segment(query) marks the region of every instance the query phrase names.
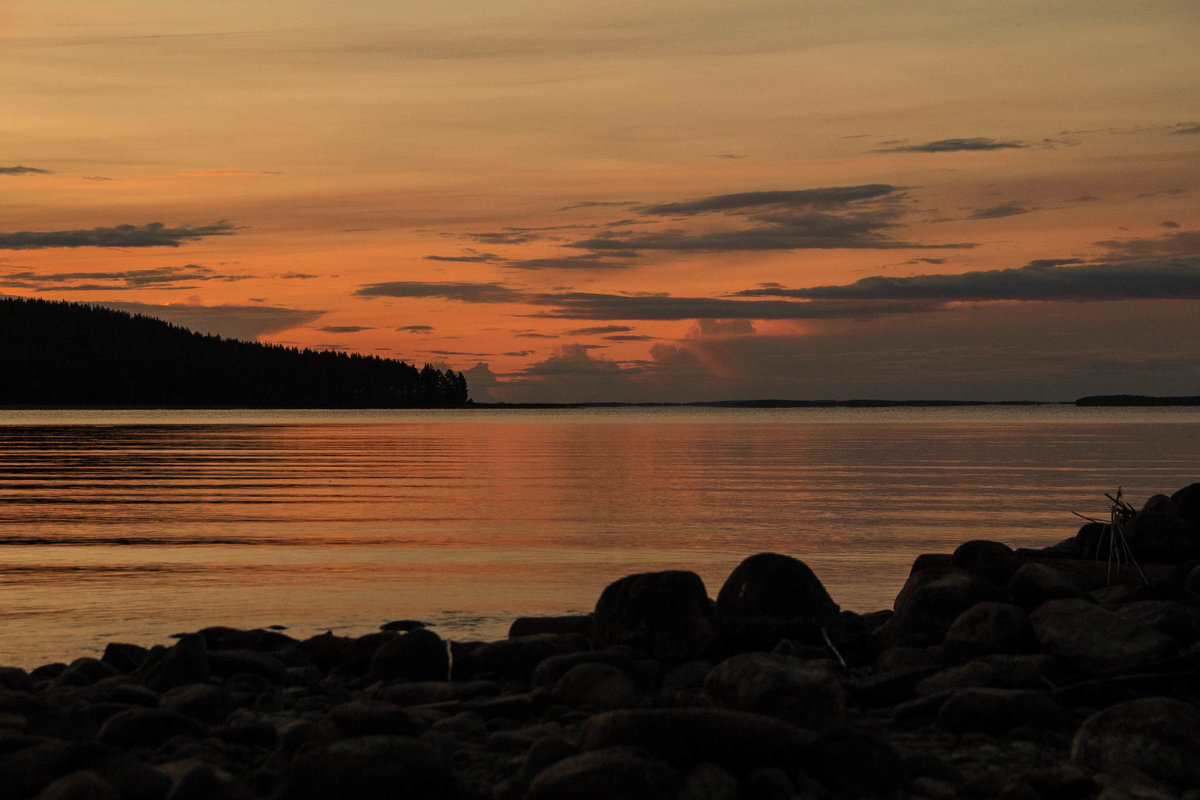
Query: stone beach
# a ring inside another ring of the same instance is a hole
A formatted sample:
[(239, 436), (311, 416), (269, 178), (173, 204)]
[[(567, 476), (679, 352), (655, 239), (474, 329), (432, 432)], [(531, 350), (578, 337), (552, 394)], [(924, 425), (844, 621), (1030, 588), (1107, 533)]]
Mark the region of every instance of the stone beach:
[(591, 616), (516, 619), (507, 639), (491, 642), (447, 641), (417, 620), (398, 620), (360, 638), (324, 634), (299, 641), (280, 631), (216, 627), (182, 635), (170, 647), (112, 643), (102, 655), (32, 669), (0, 668), (0, 799), (135, 800), (422, 798), (521, 800), (768, 800), (792, 798), (1200, 799), (1200, 482), (1150, 499), (1138, 509), (1114, 501), (1113, 522), (1088, 522), (1071, 538), (1041, 550), (1013, 549), (997, 541), (966, 541), (952, 553), (921, 555), (891, 609), (865, 614), (842, 611), (809, 568), (796, 558), (768, 552), (750, 556), (733, 571), (713, 599), (697, 574), (681, 570), (624, 577), (604, 589)]

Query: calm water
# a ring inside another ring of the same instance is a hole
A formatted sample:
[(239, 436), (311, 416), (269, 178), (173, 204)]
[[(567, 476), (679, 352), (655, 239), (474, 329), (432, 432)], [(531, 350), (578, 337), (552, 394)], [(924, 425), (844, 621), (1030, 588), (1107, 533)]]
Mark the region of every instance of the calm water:
[(423, 618), (450, 638), (501, 637), (514, 616), (590, 610), (604, 585), (631, 572), (685, 567), (700, 573), (712, 596), (739, 560), (766, 549), (795, 555), (813, 567), (842, 607), (865, 611), (889, 606), (917, 553), (948, 550), (968, 538), (993, 538), (1017, 546), (1050, 544), (1074, 533), (1081, 521), (1070, 513), (1105, 514), (1104, 492), (1121, 487), (1132, 502), (1200, 480), (1200, 409), (1084, 409), (1052, 407), (903, 410), (700, 410), (696, 409), (421, 412), (0, 412), (0, 662), (26, 666), (98, 652), (108, 640), (150, 643), (210, 624), (283, 625), (296, 637), (322, 632), (364, 633), (393, 618)]

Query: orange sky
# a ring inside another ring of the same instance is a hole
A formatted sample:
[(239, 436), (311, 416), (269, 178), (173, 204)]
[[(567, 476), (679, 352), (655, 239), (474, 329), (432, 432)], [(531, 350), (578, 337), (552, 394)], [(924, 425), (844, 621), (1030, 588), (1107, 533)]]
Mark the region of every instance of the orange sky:
[(1200, 108), (1200, 7), (1193, 2), (816, 3), (512, 2), (499, 4), (362, 0), (151, 1), (6, 0), (0, 13), (0, 294), (109, 303), (221, 335), (385, 355), (467, 371), (474, 398), (512, 401), (920, 398), (1061, 400), (1092, 393), (1200, 394)]

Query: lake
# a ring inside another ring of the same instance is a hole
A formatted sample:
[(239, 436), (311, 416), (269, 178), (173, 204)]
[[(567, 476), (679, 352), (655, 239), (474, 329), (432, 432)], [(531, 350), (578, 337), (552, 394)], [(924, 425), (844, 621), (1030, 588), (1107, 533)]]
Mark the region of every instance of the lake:
[(715, 409), (695, 408), (413, 411), (0, 411), (0, 663), (26, 666), (99, 653), (107, 641), (164, 642), (171, 634), (217, 624), (245, 627), (280, 625), (299, 638), (330, 630), (356, 636), (394, 619), (423, 619), (447, 638), (501, 638), (515, 616), (589, 611), (604, 585), (629, 573), (666, 569), (694, 569), (714, 598), (726, 576), (745, 556), (764, 551), (787, 552), (810, 565), (842, 607), (865, 612), (890, 606), (916, 554), (949, 550), (969, 538), (990, 538), (1016, 546), (1045, 546), (1072, 535), (1082, 522), (1073, 512), (1104, 518), (1108, 493), (1121, 487), (1132, 504), (1200, 480), (1200, 408), (1117, 409), (1041, 406), (908, 409)]

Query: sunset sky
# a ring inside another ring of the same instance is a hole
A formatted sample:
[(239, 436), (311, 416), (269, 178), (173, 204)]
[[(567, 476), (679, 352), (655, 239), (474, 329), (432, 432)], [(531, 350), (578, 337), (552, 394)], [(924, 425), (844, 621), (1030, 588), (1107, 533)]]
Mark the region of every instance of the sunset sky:
[(681, 401), (731, 399), (1069, 399), (1092, 393), (1200, 394), (1200, 4), (1194, 0), (941, 2), (752, 0), (736, 3), (403, 0), (4, 0), (0, 15), (0, 294), (101, 303), (230, 337), (373, 354), (464, 370), (477, 401)]

